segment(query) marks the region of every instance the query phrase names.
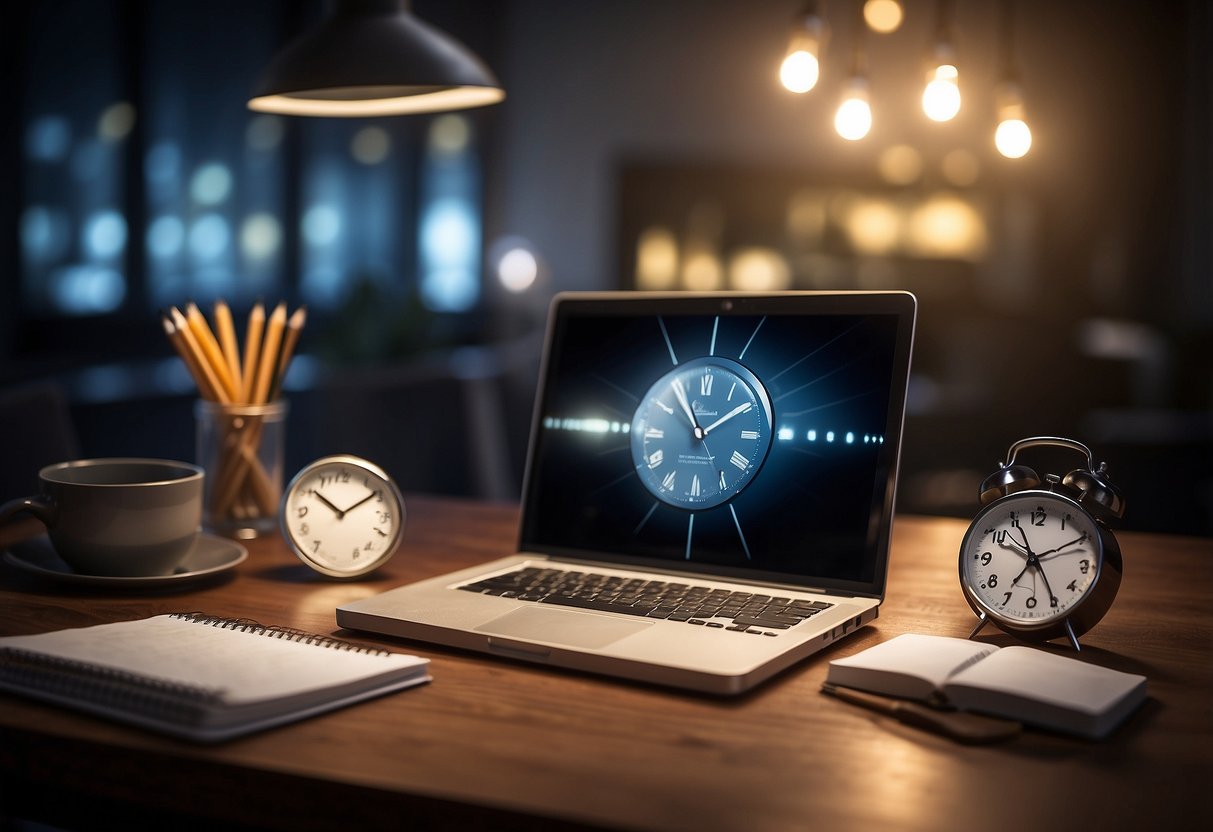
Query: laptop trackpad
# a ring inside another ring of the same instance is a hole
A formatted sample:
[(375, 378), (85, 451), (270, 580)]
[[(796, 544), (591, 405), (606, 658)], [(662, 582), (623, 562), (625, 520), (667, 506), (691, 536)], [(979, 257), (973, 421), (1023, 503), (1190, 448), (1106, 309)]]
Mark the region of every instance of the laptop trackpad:
[(622, 638), (639, 632), (652, 626), (652, 622), (646, 622), (617, 619), (609, 616), (555, 609), (533, 608), (521, 608), (508, 613), (477, 627), (476, 631), (504, 637), (546, 642), (584, 648), (602, 648)]

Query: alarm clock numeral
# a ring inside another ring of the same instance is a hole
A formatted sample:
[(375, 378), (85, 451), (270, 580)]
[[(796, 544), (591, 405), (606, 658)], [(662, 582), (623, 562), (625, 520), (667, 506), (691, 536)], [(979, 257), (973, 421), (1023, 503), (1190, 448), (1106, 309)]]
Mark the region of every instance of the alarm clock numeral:
[(1035, 510), (1032, 511), (1030, 515), (1032, 524), (1036, 526), (1044, 526), (1044, 524), (1047, 514), (1043, 508), (1038, 506)]
[(309, 534), (310, 530), (309, 525), (305, 522), (300, 525), (299, 532), (300, 534), (305, 535)]
[(346, 471), (342, 471), (332, 474), (320, 474), (319, 479), (320, 488), (323, 488), (333, 484), (340, 483), (344, 484), (350, 482), (350, 472)]

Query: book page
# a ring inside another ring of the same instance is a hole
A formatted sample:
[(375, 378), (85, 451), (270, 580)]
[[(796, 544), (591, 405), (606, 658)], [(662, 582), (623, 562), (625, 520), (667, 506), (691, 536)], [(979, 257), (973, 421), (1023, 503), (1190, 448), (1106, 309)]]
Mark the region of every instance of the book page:
[(1000, 649), (996, 646), (958, 638), (917, 634), (903, 634), (848, 657), (831, 661), (827, 682), (895, 696), (925, 699), (940, 691), (949, 677)]
[(974, 707), (982, 703), (981, 691), (994, 691), (1017, 695), (1040, 703), (1090, 715), (1098, 715), (1113, 707), (1122, 699), (1140, 686), (1144, 688), (1145, 677), (1113, 670), (1030, 647), (1015, 646), (1001, 649), (998, 655), (965, 670), (950, 680), (947, 689), (950, 698)]
[(324, 648), (313, 644), (217, 626), (164, 615), (142, 620), (63, 630), (44, 634), (0, 638), (0, 648), (18, 648), (98, 666), (105, 666), (175, 683), (199, 687), (220, 694), (228, 705), (282, 697), (322, 689), (426, 664), (424, 659), (400, 654), (379, 654)]

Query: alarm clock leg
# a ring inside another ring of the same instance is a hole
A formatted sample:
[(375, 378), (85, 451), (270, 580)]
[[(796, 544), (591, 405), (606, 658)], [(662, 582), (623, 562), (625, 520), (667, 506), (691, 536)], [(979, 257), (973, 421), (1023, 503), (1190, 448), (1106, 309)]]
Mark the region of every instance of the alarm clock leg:
[(1065, 630), (1076, 652), (1080, 652), (1081, 648), (1076, 635), (1070, 622), (1067, 618), (1064, 623)]
[(987, 615), (983, 612), (978, 614), (979, 620), (977, 625), (968, 636), (969, 639), (973, 639), (985, 626), (988, 622)]

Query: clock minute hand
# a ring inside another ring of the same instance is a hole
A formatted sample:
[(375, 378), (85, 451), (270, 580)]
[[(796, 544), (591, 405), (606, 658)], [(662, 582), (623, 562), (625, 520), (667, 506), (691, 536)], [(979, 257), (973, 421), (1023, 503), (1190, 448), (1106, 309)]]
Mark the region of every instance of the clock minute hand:
[(697, 439), (702, 439), (705, 432), (699, 425), (687, 398), (685, 390), (680, 380), (676, 379), (670, 383), (676, 399), (690, 421), (694, 434)]
[(378, 493), (377, 491), (373, 491), (346, 509), (343, 513), (348, 513), (352, 511), (356, 508), (374, 498)]
[(704, 435), (706, 435), (730, 419), (739, 414), (747, 411), (753, 407), (752, 402), (745, 402), (719, 418), (709, 426), (703, 428)]
[(1041, 558), (1059, 552), (1059, 551), (1068, 547), (1085, 541), (1088, 537), (1085, 532), (1077, 538), (1047, 551), (1041, 553), (1036, 557)]

